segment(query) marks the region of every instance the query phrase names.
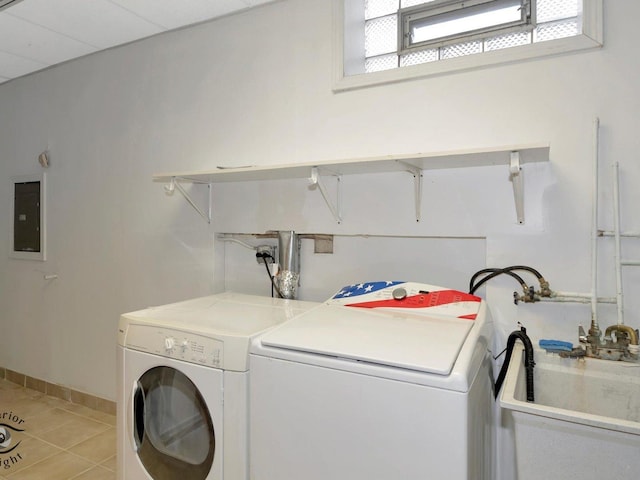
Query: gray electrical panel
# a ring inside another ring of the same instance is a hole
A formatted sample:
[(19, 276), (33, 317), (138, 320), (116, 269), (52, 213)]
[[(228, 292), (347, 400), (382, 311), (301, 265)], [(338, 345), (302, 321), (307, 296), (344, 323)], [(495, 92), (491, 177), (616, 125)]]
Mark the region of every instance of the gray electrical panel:
[(15, 252), (41, 252), (41, 227), (40, 223), (41, 219), (41, 181), (30, 181), (28, 182), (14, 183), (15, 188), (14, 199), (14, 246), (13, 248)]

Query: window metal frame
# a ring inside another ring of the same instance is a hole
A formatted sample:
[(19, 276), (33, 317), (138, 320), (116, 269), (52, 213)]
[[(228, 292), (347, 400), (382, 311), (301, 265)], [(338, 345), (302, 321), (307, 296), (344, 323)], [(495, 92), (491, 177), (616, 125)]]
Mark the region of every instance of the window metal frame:
[[(398, 10), (398, 45), (397, 54), (401, 55), (426, 49), (439, 47), (484, 38), (490, 35), (510, 33), (516, 31), (530, 31), (534, 29), (536, 24), (536, 1), (525, 0), (436, 0), (432, 2)], [(502, 6), (509, 6), (520, 3), (521, 15), (520, 20), (498, 24), (437, 38), (413, 43), (411, 32), (415, 24), (426, 21), (434, 25), (443, 22), (463, 18), (469, 14), (490, 12)]]

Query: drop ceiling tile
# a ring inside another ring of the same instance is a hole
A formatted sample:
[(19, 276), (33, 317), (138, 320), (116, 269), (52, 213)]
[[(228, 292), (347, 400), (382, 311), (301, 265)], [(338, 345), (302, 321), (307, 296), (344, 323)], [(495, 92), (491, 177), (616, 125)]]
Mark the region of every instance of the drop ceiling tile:
[(94, 52), (96, 48), (53, 31), (10, 15), (0, 15), (0, 44), (2, 51), (41, 63), (54, 64)]
[(0, 12), (0, 84), (5, 81), (49, 66), (103, 49), (149, 36), (168, 30), (204, 21), (277, 0), (54, 0), (23, 0)]
[(100, 49), (106, 48), (125, 43), (161, 32), (162, 28), (106, 0), (28, 0), (19, 3), (7, 10), (7, 14), (30, 22)]
[(30, 60), (25, 58), (0, 51), (0, 80), (4, 79), (4, 81), (24, 75), (46, 67), (49, 65)]
[(116, 4), (129, 11), (167, 29), (178, 28), (189, 24), (201, 22), (239, 10), (247, 9), (249, 5), (243, 0), (183, 0), (179, 1), (173, 0), (108, 0), (112, 3)]

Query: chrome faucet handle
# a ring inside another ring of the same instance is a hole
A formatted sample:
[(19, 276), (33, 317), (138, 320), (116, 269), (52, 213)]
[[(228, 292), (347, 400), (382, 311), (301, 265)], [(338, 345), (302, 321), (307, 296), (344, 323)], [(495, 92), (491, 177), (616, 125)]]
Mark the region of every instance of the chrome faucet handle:
[(582, 325), (580, 325), (579, 328), (579, 343), (584, 344), (588, 344), (589, 342), (588, 337)]

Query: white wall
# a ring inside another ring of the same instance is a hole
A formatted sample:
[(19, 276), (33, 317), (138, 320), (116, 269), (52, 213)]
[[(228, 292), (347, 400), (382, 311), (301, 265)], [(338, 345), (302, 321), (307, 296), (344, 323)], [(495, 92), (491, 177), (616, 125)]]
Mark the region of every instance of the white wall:
[[(52, 161), (49, 176), (49, 259), (43, 263), (9, 259), (9, 233), (0, 237), (0, 366), (115, 399), (114, 349), (116, 321), (121, 312), (208, 293), (222, 288), (224, 269), (214, 270), (214, 233), (292, 229), (304, 233), (334, 233), (346, 236), (360, 234), (424, 237), (457, 236), (471, 242), (456, 260), (456, 288), (480, 267), (528, 264), (541, 270), (557, 290), (588, 291), (592, 120), (597, 116), (602, 120), (602, 163), (621, 162), (623, 230), (639, 230), (634, 187), (640, 179), (638, 122), (640, 70), (634, 43), (634, 19), (640, 12), (637, 2), (606, 2), (604, 49), (335, 94), (332, 90), (332, 2), (313, 0), (284, 0), (265, 7), (80, 59), (0, 86), (0, 223), (10, 225), (10, 176), (38, 171), (37, 155), (48, 147)], [(378, 155), (484, 147), (533, 142), (550, 142), (551, 162), (526, 167), (526, 226), (516, 226), (507, 168), (491, 167), (426, 173), (422, 223), (413, 220), (413, 179), (402, 174), (349, 177), (344, 180), (344, 223), (336, 225), (317, 192), (308, 192), (303, 181), (219, 185), (214, 188), (214, 223), (209, 227), (180, 197), (166, 198), (160, 185), (151, 182), (152, 173), (251, 164), (277, 164)], [(533, 338), (555, 337), (576, 341), (577, 324), (589, 322), (588, 308), (570, 306), (510, 305), (515, 283), (500, 278), (485, 292), (503, 334), (524, 322)], [(314, 260), (309, 252), (305, 274), (323, 281), (308, 288), (308, 296), (317, 299), (343, 285), (347, 270), (371, 274), (376, 268), (349, 266), (339, 254)], [(406, 264), (405, 279), (437, 283), (450, 259), (442, 255), (430, 255)], [(626, 272), (627, 323), (638, 328), (640, 321), (632, 300), (640, 273)], [(602, 226), (612, 226), (610, 170), (603, 166)], [(602, 261), (602, 294), (614, 293), (611, 262)], [(228, 265), (242, 265), (249, 252), (226, 245)], [(380, 278), (393, 273), (398, 261), (392, 254), (380, 260)], [(258, 288), (259, 267), (250, 258), (252, 270), (246, 269), (248, 292)], [(226, 269), (231, 287), (243, 286), (240, 272)], [(604, 325), (614, 321), (612, 309), (603, 309)], [(478, 252), (477, 242), (486, 237), (486, 252)], [(44, 281), (44, 273), (57, 273), (58, 280)], [(414, 240), (398, 239), (399, 250)], [(603, 239), (602, 255), (612, 253)]]

